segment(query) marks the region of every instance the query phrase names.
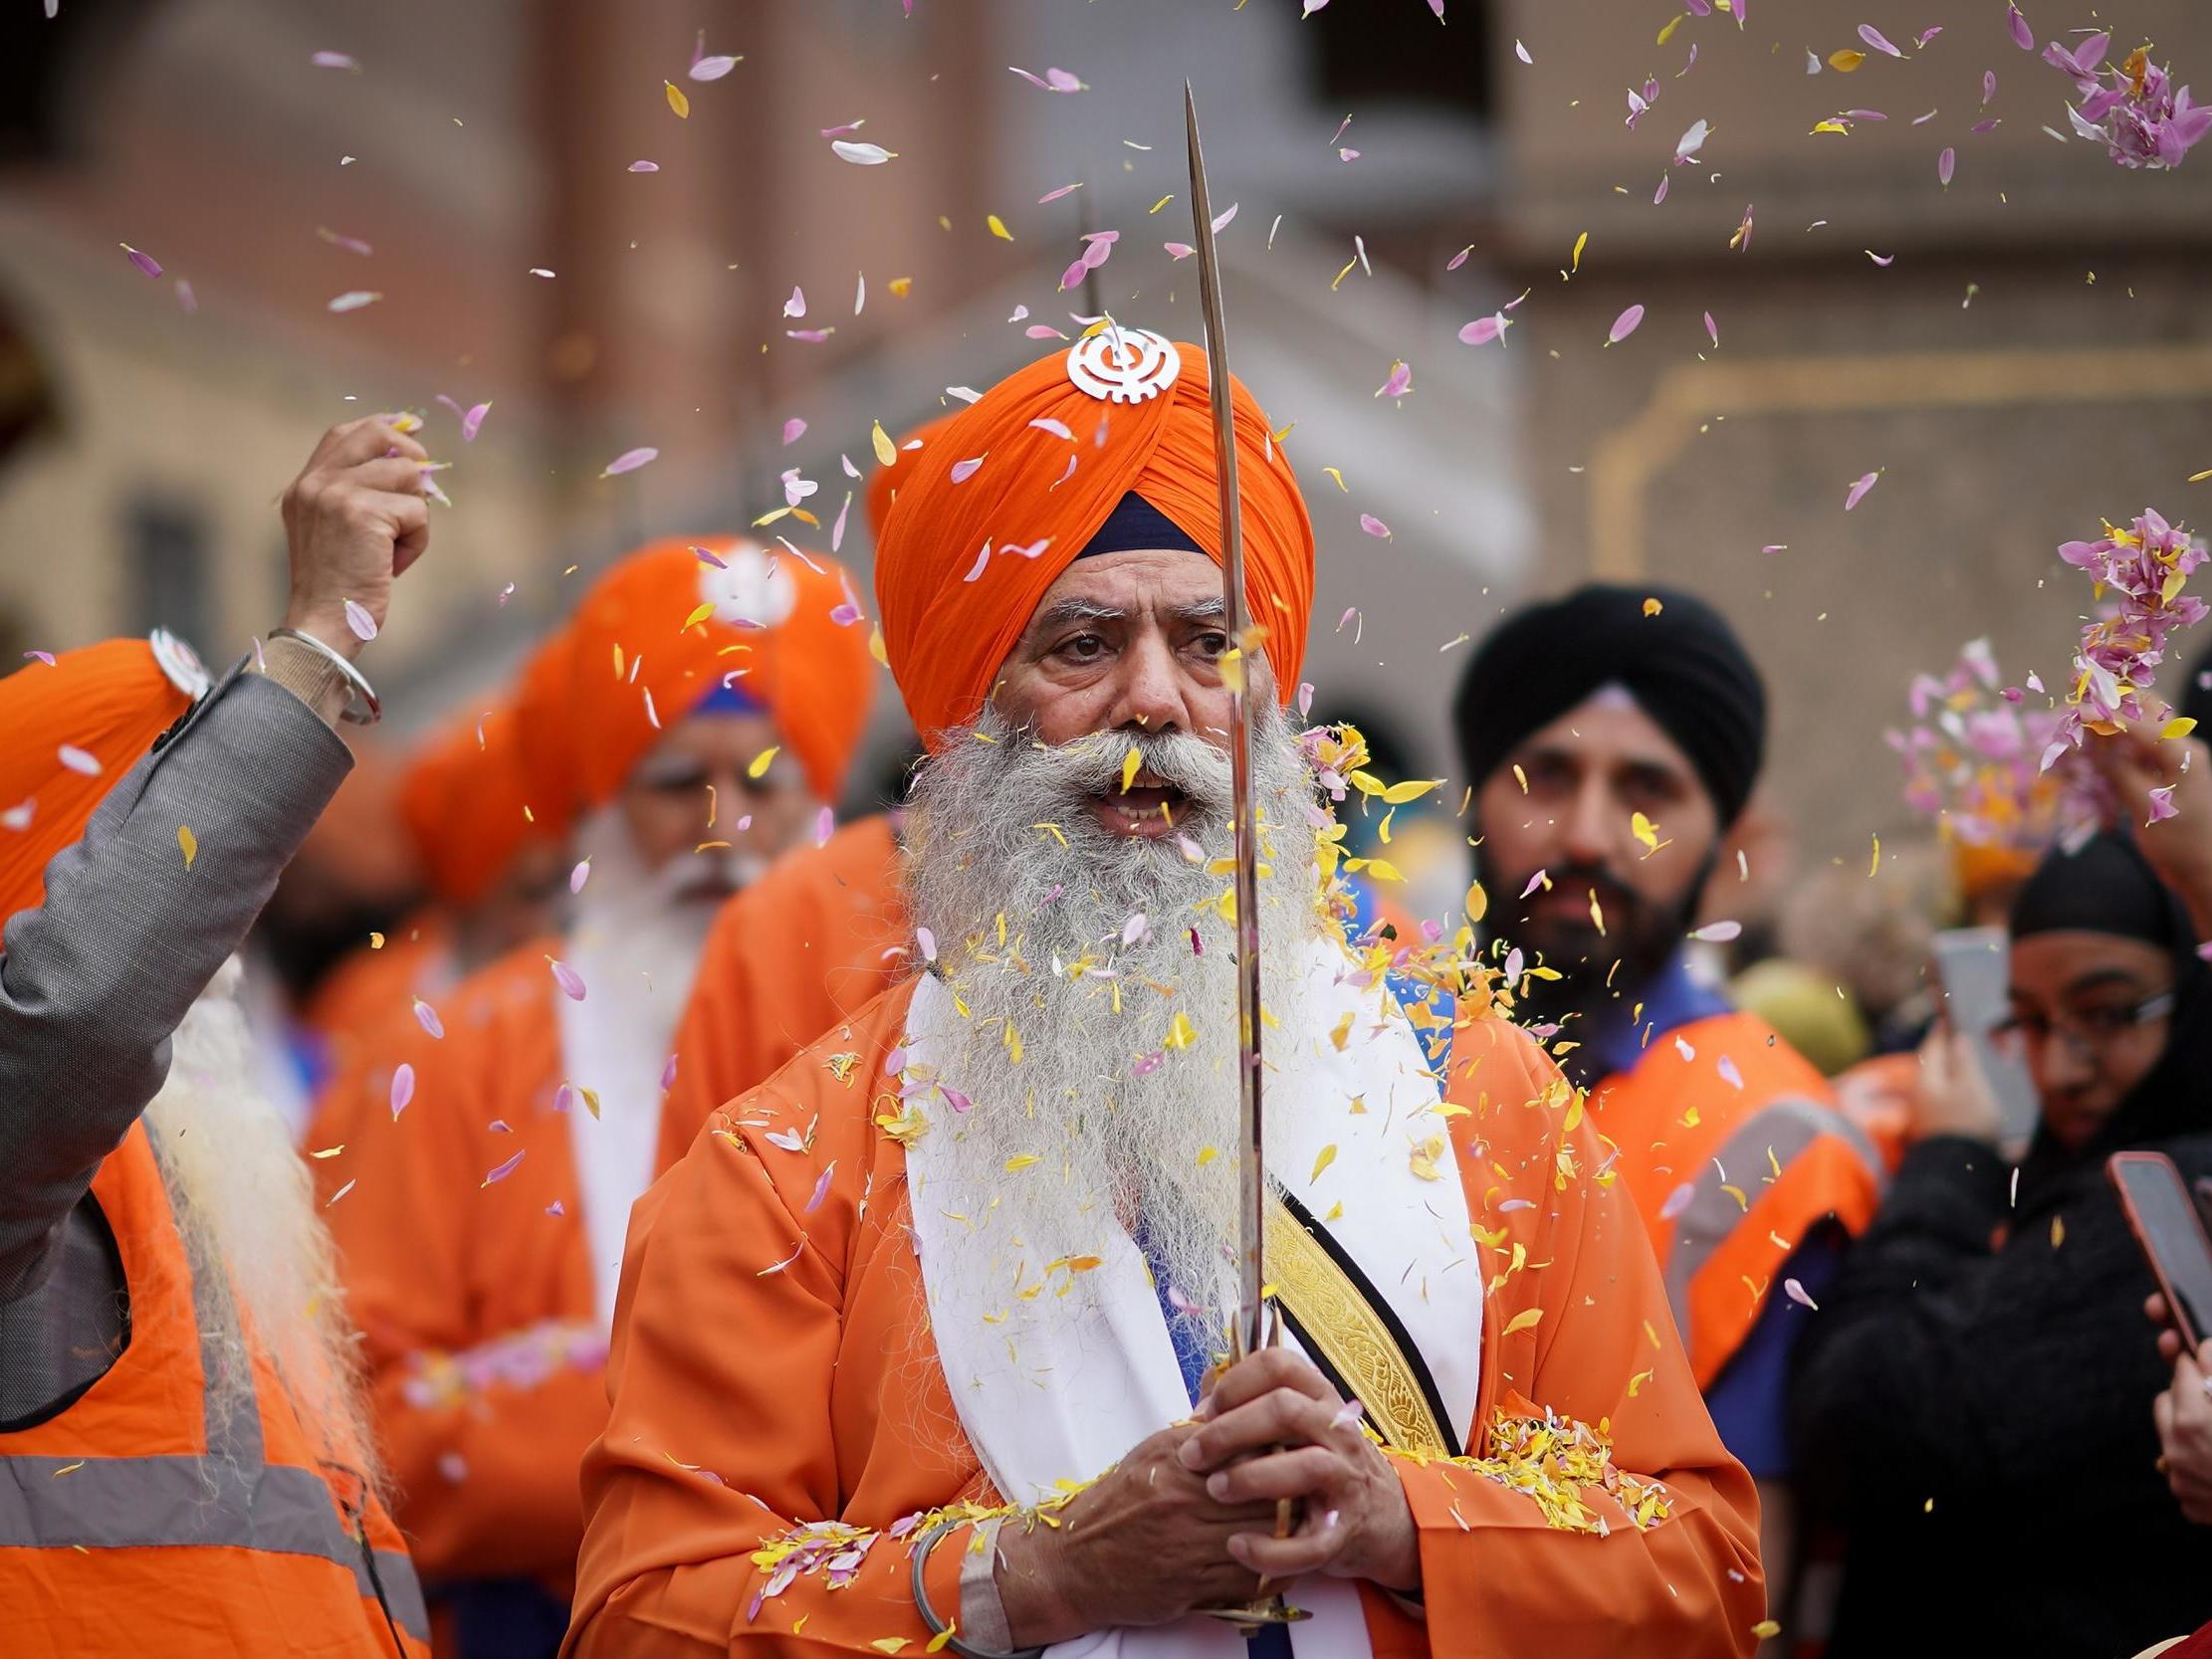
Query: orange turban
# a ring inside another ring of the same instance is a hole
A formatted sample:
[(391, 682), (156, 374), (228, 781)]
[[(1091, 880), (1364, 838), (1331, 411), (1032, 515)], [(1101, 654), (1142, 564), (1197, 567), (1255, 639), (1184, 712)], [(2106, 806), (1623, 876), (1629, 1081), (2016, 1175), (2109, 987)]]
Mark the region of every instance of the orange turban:
[[(916, 727), (933, 747), (939, 732), (974, 721), (1042, 596), (1132, 491), (1149, 503), (1219, 562), (1220, 520), (1207, 358), (1197, 345), (1174, 344), (1181, 365), (1162, 390), (1164, 340), (1122, 329), (1143, 358), (1125, 367), (1113, 361), (1112, 334), (1102, 332), (1013, 373), (953, 419), (898, 491), (879, 545), (875, 583), (890, 664)], [(1288, 460), (1272, 442), (1266, 417), (1241, 383), (1232, 382), (1249, 607), (1285, 703), (1295, 694), (1312, 599), (1315, 554), (1312, 527)], [(1139, 392), (1140, 401), (1109, 401), (1071, 379), (1071, 364), (1095, 385), (1113, 381), (1116, 395)], [(979, 457), (983, 464), (955, 484), (952, 471)]]
[(150, 638), (118, 639), (60, 655), (51, 667), (34, 663), (0, 681), (0, 922), (43, 901), (45, 868), (55, 855), (78, 840), (103, 798), (208, 685), (208, 676), (189, 649), (164, 632)]
[[(864, 505), (871, 535), (880, 544), (886, 519), (893, 500), (912, 480), (925, 459), (937, 460), (931, 449), (961, 411), (953, 410), (939, 415), (917, 427), (897, 446), (898, 458), (894, 465), (879, 466), (867, 481)], [(906, 446), (919, 443), (920, 449), (909, 450)]]
[(836, 799), (866, 725), (873, 678), (866, 627), (841, 566), (825, 558), (730, 536), (659, 539), (625, 556), (594, 582), (568, 625), (558, 665), (535, 691), (526, 684), (517, 709), (532, 805), (540, 816), (581, 814), (610, 800), (661, 734), (727, 682), (765, 707), (818, 798)]

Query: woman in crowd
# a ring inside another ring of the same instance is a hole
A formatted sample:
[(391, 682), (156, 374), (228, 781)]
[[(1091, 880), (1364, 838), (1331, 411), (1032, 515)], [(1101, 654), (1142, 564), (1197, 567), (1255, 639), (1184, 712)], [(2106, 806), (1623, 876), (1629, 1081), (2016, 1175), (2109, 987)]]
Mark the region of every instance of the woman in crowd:
[(1854, 1248), (1801, 1347), (1794, 1406), (1808, 1496), (1852, 1541), (1832, 1655), (2028, 1651), (2054, 1659), (2124, 1654), (2212, 1618), (2205, 1541), (2166, 1486), (2152, 1407), (2171, 1375), (2141, 1315), (2152, 1281), (2102, 1172), (2103, 1158), (2122, 1147), (2165, 1150), (2190, 1178), (2212, 1172), (2212, 972), (2198, 956), (2188, 910), (2124, 832), (2047, 857), (2011, 910), (2010, 1030), (2036, 1081), (2043, 1123), (2017, 1173), (1997, 1152), (1998, 1113), (1966, 1042), (1939, 1026), (1924, 1051), (1914, 1139), (1880, 1217)]

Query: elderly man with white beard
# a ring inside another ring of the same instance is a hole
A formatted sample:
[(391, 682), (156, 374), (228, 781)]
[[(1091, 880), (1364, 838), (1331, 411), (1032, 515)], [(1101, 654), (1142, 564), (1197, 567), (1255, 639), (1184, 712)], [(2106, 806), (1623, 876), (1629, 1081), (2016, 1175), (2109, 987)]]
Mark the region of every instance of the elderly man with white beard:
[[(1301, 1655), (1748, 1653), (1761, 1626), (1755, 1498), (1703, 1413), (1636, 1215), (1614, 1195), (1580, 1103), (1530, 1039), (1489, 1010), (1488, 975), (1444, 949), (1430, 966), (1461, 993), (1448, 1065), (1433, 1073), (1372, 952), (1352, 951), (1324, 903), (1335, 847), (1307, 751), (1279, 710), (1298, 672), (1312, 588), (1313, 538), (1293, 476), (1255, 402), (1232, 387), (1258, 654), (1227, 667), (1206, 361), (1197, 348), (1122, 329), (1020, 370), (957, 418), (891, 509), (876, 585), (890, 666), (931, 753), (915, 781), (906, 867), (917, 971), (721, 1113), (634, 1212), (610, 1367), (611, 1421), (584, 1464), (588, 1520), (567, 1653), (583, 1656), (869, 1653), (1237, 1655), (1245, 1638), (1223, 1618), (1271, 1580), (1306, 1620), (1262, 1632), (1260, 1650)], [(1285, 1345), (1225, 1365), (1237, 1247), (1234, 965), (1224, 896), (1230, 808), (1224, 741), (1230, 672), (1252, 686), (1268, 1095), (1266, 1274), (1288, 1333)]]
[(283, 499), (293, 586), (285, 626), (214, 684), (186, 647), (162, 632), (43, 658), (0, 681), (0, 1644), (10, 1656), (226, 1659), (239, 1654), (417, 1659), (428, 1652), (424, 1604), (399, 1534), (385, 1509), (331, 1245), (282, 1117), (256, 1094), (235, 949), (351, 762), (333, 723), (375, 718), (377, 700), (353, 662), (385, 616), (392, 580), (425, 550), (426, 456), (405, 422), (371, 417), (331, 430)]

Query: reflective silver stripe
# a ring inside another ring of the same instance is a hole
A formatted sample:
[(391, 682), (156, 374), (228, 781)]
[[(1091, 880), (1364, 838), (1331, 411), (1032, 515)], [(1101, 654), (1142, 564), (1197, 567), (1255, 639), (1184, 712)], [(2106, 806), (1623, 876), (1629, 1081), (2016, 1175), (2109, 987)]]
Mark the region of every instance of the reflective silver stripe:
[(1692, 1178), (1692, 1198), (1675, 1220), (1673, 1239), (1665, 1263), (1666, 1296), (1678, 1330), (1689, 1344), (1690, 1286), (1713, 1253), (1745, 1218), (1747, 1211), (1723, 1186), (1731, 1183), (1746, 1191), (1770, 1170), (1765, 1158), (1769, 1149), (1784, 1169), (1823, 1136), (1844, 1140), (1878, 1178), (1882, 1165), (1866, 1133), (1833, 1108), (1798, 1096), (1771, 1101), (1735, 1130)]
[(384, 1601), (402, 1631), (426, 1645), (430, 1640), (429, 1618), (424, 1596), (410, 1556), (403, 1551), (375, 1551), (376, 1581), (372, 1583), (356, 1553), (354, 1571), (358, 1589), (363, 1599), (375, 1599), (377, 1582), (382, 1586)]
[[(374, 1598), (360, 1544), (347, 1532), (322, 1476), (312, 1470), (282, 1465), (264, 1467), (246, 1490), (246, 1476), (216, 1459), (188, 1456), (88, 1458), (19, 1455), (0, 1457), (0, 1549), (146, 1549), (176, 1547), (234, 1548), (318, 1557), (348, 1568), (362, 1596)], [(403, 1553), (377, 1552), (377, 1573), (396, 1621), (410, 1634), (427, 1641), (428, 1621), (413, 1567)]]
[[(427, 1644), (430, 1624), (412, 1561), (403, 1552), (376, 1551), (373, 1580), (361, 1540), (349, 1533), (327, 1481), (315, 1469), (268, 1464), (258, 1394), (251, 1376), (245, 1398), (228, 1414), (217, 1411), (217, 1367), (227, 1356), (215, 1305), (188, 1266), (195, 1330), (202, 1335), (204, 1456), (87, 1457), (0, 1454), (0, 1549), (136, 1549), (222, 1547), (317, 1557), (347, 1567), (363, 1600), (382, 1600), (403, 1632)], [(146, 1138), (157, 1167), (163, 1162), (157, 1141)]]

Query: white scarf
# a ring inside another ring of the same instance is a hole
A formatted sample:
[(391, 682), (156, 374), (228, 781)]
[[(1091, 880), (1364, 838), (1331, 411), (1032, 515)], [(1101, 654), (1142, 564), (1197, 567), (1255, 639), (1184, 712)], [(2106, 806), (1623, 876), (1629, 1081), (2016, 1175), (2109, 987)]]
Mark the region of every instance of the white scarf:
[[(1387, 989), (1351, 985), (1352, 960), (1336, 940), (1322, 939), (1311, 956), (1305, 1031), (1270, 1031), (1268, 1169), (1285, 1191), (1297, 1197), (1388, 1298), (1431, 1372), (1461, 1445), (1471, 1442), (1478, 1384), (1482, 1290), (1460, 1182), (1438, 1093), (1410, 1024)], [(1141, 1250), (1123, 1231), (1111, 1229), (1101, 1266), (1085, 1276), (1093, 1301), (1056, 1322), (1033, 1319), (1013, 1355), (988, 1314), (983, 1287), (933, 1283), (929, 1264), (972, 1244), (972, 1234), (927, 1199), (939, 1131), (923, 1135), (907, 1154), (913, 1222), (938, 1350), (965, 1432), (999, 1493), (1020, 1504), (1048, 1495), (1055, 1481), (1093, 1479), (1145, 1437), (1191, 1415), (1184, 1377)], [(1051, 1647), (1052, 1659), (1242, 1659), (1244, 1638), (1225, 1622), (1196, 1614), (1163, 1627), (1110, 1629)], [(1313, 1574), (1284, 1586), (1287, 1599), (1313, 1616), (1287, 1628), (1300, 1659), (1357, 1659), (1371, 1651), (1357, 1587), (1349, 1580)], [(960, 1019), (943, 984), (929, 976), (917, 981), (908, 1021), (910, 1067), (937, 1066)], [(1416, 1173), (1412, 1156), (1421, 1143), (1441, 1138), (1432, 1180)], [(1329, 1036), (1346, 1010), (1355, 1016), (1341, 1052)], [(1330, 1144), (1337, 1149), (1317, 1178), (1314, 1167)]]

